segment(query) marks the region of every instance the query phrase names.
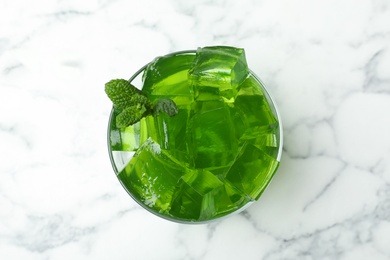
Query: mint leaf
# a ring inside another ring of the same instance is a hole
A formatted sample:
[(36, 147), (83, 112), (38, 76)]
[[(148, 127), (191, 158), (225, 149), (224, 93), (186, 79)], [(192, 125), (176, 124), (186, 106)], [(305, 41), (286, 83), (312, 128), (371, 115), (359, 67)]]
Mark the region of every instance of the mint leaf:
[(127, 107), (116, 116), (116, 125), (119, 129), (120, 128), (126, 127), (135, 123), (141, 120), (148, 113), (148, 109), (144, 105), (140, 104), (139, 104)]
[(115, 105), (117, 109), (122, 110), (130, 106), (139, 105), (144, 105), (148, 107), (150, 106), (150, 103), (148, 97), (138, 89), (135, 87), (128, 81), (124, 79), (114, 79), (105, 84), (105, 91), (108, 96)]
[(166, 98), (160, 98), (156, 103), (153, 108), (153, 112), (156, 116), (157, 115), (161, 112), (163, 112), (169, 115), (169, 116), (173, 116), (177, 114), (178, 113), (178, 109), (176, 105), (173, 100)]

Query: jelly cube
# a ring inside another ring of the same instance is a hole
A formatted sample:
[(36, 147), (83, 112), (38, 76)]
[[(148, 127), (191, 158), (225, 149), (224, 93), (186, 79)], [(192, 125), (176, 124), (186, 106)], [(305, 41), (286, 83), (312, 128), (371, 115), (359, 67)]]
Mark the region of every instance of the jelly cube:
[(240, 154), (229, 170), (225, 178), (225, 182), (229, 182), (239, 190), (253, 199), (257, 200), (271, 179), (279, 164), (277, 160), (273, 158), (260, 149), (250, 143), (245, 143)]
[(185, 172), (185, 167), (171, 160), (156, 142), (149, 137), (137, 151), (131, 160), (123, 170), (118, 175), (118, 177), (126, 188), (134, 195), (136, 199), (140, 201), (147, 206), (161, 213), (167, 212), (170, 207), (173, 194), (177, 183), (180, 178)]
[(110, 143), (112, 151), (136, 151), (140, 146), (149, 136), (148, 129), (146, 126), (146, 122), (145, 117), (138, 122), (134, 124), (124, 128), (116, 128), (114, 123), (110, 125)]
[(191, 170), (180, 178), (178, 188), (175, 194), (171, 207), (170, 213), (183, 219), (198, 220), (203, 220), (212, 218), (216, 213), (215, 207), (216, 203), (214, 196), (224, 189), (224, 184), (210, 172), (203, 170)]
[(234, 134), (234, 127), (232, 123), (228, 106), (223, 101), (199, 101), (194, 103), (193, 115), (190, 122), (189, 131), (189, 138), (188, 142), (190, 154), (193, 156), (195, 168), (205, 168), (225, 166), (229, 164), (235, 157), (237, 152), (237, 145)]
[(196, 100), (208, 100), (213, 99), (217, 100), (223, 98), (229, 101), (231, 101), (237, 91), (237, 87), (243, 82), (248, 75), (249, 71), (247, 65), (244, 49), (222, 46), (214, 46), (210, 47), (198, 48), (194, 62), (194, 63), (189, 72), (189, 77), (194, 87)]
[(144, 83), (142, 90), (149, 98), (153, 102), (161, 98), (171, 98), (179, 107), (182, 105), (187, 106), (193, 99), (193, 91), (191, 85), (188, 80), (188, 73), (189, 67), (192, 63), (195, 56), (193, 55), (187, 55), (177, 54), (175, 55), (156, 58), (153, 62), (148, 65), (144, 73), (143, 78)]
[(193, 160), (190, 159), (188, 150), (187, 145), (187, 129), (190, 111), (190, 105), (188, 109), (180, 108), (178, 113), (174, 116), (170, 116), (164, 113), (160, 113), (149, 118), (148, 119), (148, 129), (152, 129), (150, 136), (158, 143), (159, 143), (162, 149), (166, 150), (167, 153), (172, 156), (173, 160), (177, 160), (184, 163), (188, 166), (193, 165)]
[(243, 140), (246, 140), (255, 138), (259, 135), (269, 132), (278, 127), (278, 121), (270, 107), (268, 101), (255, 81), (252, 77), (248, 77), (240, 87), (239, 91), (235, 97), (233, 118), (235, 122), (236, 130), (236, 136)]

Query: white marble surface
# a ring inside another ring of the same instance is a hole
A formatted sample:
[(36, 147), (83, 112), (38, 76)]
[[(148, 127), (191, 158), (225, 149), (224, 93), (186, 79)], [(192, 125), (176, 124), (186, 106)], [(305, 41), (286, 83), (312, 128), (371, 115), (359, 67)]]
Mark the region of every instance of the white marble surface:
[[(1, 0), (0, 8), (0, 259), (182, 259), (186, 260), (231, 259), (390, 259), (390, 2), (386, 0), (337, 0), (326, 1), (292, 0), (243, 0), (132, 1), (118, 0), (65, 1), (61, 0), (11, 1)], [(103, 91), (104, 83), (114, 77), (128, 78), (140, 67), (156, 56), (175, 51), (216, 44), (231, 45), (245, 48), (249, 65), (266, 83), (277, 102), (284, 122), (285, 143), (281, 166), (272, 183), (259, 201), (242, 213), (221, 221), (205, 225), (182, 225), (160, 219), (140, 208), (123, 190), (112, 171), (106, 147), (106, 128), (111, 106)]]

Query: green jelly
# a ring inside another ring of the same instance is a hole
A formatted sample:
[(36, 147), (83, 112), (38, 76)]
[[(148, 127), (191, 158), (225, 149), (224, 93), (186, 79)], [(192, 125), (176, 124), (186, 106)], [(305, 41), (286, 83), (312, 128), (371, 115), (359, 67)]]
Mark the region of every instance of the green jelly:
[(230, 214), (243, 208), (249, 203), (258, 199), (270, 181), (279, 165), (281, 137), (278, 119), (267, 98), (262, 85), (249, 70), (246, 63), (245, 53), (243, 49), (221, 46), (200, 48), (195, 52), (178, 53), (157, 58), (145, 68), (143, 75), (143, 90), (152, 102), (162, 98), (171, 98), (179, 108), (178, 114), (172, 117), (162, 113), (148, 116), (132, 126), (117, 130), (114, 125), (115, 119), (111, 121), (109, 142), (111, 151), (133, 152), (134, 156), (123, 163), (125, 167), (119, 171), (118, 177), (127, 191), (143, 206), (156, 214), (168, 219), (183, 222), (204, 222)]
[(172, 160), (160, 146), (160, 145), (150, 138), (148, 138), (137, 151), (133, 157), (123, 170), (119, 172), (118, 177), (126, 188), (128, 188), (133, 196), (144, 204), (160, 213), (165, 213), (169, 210), (177, 182), (181, 176), (185, 173), (186, 168)]
[(190, 68), (189, 77), (193, 85), (196, 100), (201, 100), (222, 99), (230, 103), (237, 91), (238, 86), (242, 83), (249, 74), (244, 49), (234, 48), (223, 46), (211, 46), (213, 47), (198, 48), (193, 66)]

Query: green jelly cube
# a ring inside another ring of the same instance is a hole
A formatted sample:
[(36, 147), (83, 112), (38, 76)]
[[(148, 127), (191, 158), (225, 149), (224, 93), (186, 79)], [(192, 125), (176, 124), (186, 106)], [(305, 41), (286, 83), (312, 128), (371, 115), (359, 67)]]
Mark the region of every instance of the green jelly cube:
[(236, 88), (243, 82), (248, 75), (249, 72), (246, 60), (244, 49), (224, 46), (216, 46), (210, 47), (198, 48), (194, 62), (189, 72), (189, 77), (195, 89), (195, 99), (200, 100), (220, 99), (222, 97), (228, 100), (231, 100), (237, 92)]
[(143, 75), (143, 80), (144, 82), (142, 90), (149, 98), (152, 102), (162, 98), (171, 98), (179, 107), (182, 105), (186, 106), (194, 99), (192, 85), (188, 82), (188, 70), (194, 59), (195, 55), (187, 55), (178, 54), (170, 56), (156, 58), (153, 62), (148, 65)]
[(233, 159), (232, 161), (227, 164), (227, 165), (216, 167), (209, 167), (208, 170), (209, 171), (223, 182), (226, 175), (226, 174), (230, 168), (234, 161)]
[(148, 137), (148, 130), (146, 124), (145, 117), (138, 122), (134, 124), (124, 128), (117, 128), (111, 123), (110, 130), (110, 143), (112, 151), (136, 151), (139, 147)]
[(196, 220), (205, 220), (213, 218), (216, 213), (215, 207), (219, 202), (215, 202), (215, 195), (221, 192), (224, 188), (224, 184), (210, 172), (203, 170), (189, 170), (189, 172), (181, 177), (181, 178), (171, 206), (170, 214), (183, 219)]
[(221, 94), (219, 88), (206, 86), (194, 86), (194, 96), (195, 100), (200, 101), (220, 100), (221, 101), (232, 102), (232, 100), (233, 92), (229, 90), (226, 90), (226, 95)]
[(241, 95), (247, 95), (245, 96), (258, 95), (262, 96), (264, 95), (263, 91), (261, 87), (261, 83), (255, 79), (253, 75), (251, 73), (238, 87), (237, 89), (239, 93), (236, 94)]
[[(278, 127), (278, 123), (277, 119), (271, 109), (267, 99), (262, 93), (258, 85), (252, 85), (251, 78), (248, 78), (242, 85), (239, 91), (236, 96), (234, 104), (234, 108), (236, 113), (233, 116), (235, 124), (239, 128), (235, 131), (243, 136), (239, 138), (249, 139), (254, 138), (259, 135)], [(242, 125), (245, 125), (244, 129)]]
[(262, 150), (252, 144), (247, 142), (244, 145), (240, 154), (228, 172), (225, 178), (225, 182), (229, 182), (239, 190), (253, 199), (257, 200), (271, 179), (279, 164), (278, 161), (267, 154)]
[(235, 138), (236, 140), (240, 140), (248, 128), (244, 121), (245, 117), (244, 119), (239, 112), (235, 107), (229, 107), (231, 117), (231, 121), (233, 122)]
[(219, 216), (223, 216), (235, 211), (242, 207), (252, 200), (251, 198), (239, 190), (228, 182), (226, 182), (223, 189), (215, 195), (215, 211), (216, 211), (215, 215), (219, 217)]
[(188, 109), (180, 108), (178, 113), (174, 116), (170, 116), (164, 113), (160, 113), (157, 115), (152, 116), (148, 118), (148, 125), (151, 133), (150, 136), (158, 143), (159, 143), (162, 149), (166, 150), (167, 153), (172, 156), (173, 160), (177, 160), (184, 163), (188, 166), (193, 165), (192, 161), (189, 156), (187, 145), (187, 139), (186, 137), (187, 133), (187, 129), (190, 111), (190, 105), (186, 108)]
[(253, 140), (253, 145), (262, 150), (267, 154), (273, 158), (277, 158), (279, 151), (279, 138), (277, 134), (277, 130), (276, 128), (271, 130), (270, 132), (259, 135)]
[(181, 176), (185, 173), (185, 167), (171, 160), (156, 142), (149, 137), (137, 151), (131, 160), (126, 166), (118, 175), (118, 177), (123, 184), (134, 196), (137, 200), (160, 213), (167, 213), (169, 210), (176, 185)]
[(189, 145), (189, 151), (193, 158), (195, 168), (205, 168), (225, 166), (229, 164), (235, 157), (238, 149), (236, 139), (235, 141), (234, 127), (232, 123), (228, 106), (223, 101), (199, 101), (194, 103), (193, 115), (190, 121), (188, 147)]

